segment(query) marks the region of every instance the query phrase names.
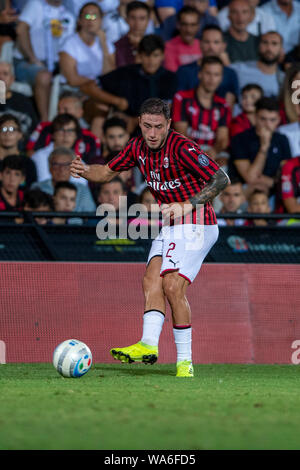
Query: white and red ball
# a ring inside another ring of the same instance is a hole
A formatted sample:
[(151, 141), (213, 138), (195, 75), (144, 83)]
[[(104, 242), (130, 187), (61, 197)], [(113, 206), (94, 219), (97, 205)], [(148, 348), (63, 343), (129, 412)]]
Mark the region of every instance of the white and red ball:
[(77, 378), (82, 376), (86, 374), (91, 367), (92, 363), (92, 354), (90, 350), (86, 344), (80, 341), (74, 339), (70, 339), (65, 341), (58, 345), (54, 351), (53, 356), (53, 364), (58, 373), (65, 377)]

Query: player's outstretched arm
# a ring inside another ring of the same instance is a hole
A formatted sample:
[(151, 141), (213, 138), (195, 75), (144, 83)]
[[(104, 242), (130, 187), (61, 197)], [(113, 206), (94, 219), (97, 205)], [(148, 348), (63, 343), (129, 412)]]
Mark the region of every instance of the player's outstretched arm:
[(76, 178), (82, 177), (86, 179), (91, 182), (100, 183), (108, 182), (112, 180), (116, 176), (120, 173), (116, 172), (110, 169), (108, 165), (97, 165), (99, 164), (92, 165), (88, 165), (83, 162), (78, 155), (72, 162), (70, 167), (71, 175)]
[(204, 187), (201, 191), (194, 196), (189, 199), (189, 201), (194, 208), (198, 204), (204, 204), (214, 199), (230, 182), (228, 175), (220, 168), (212, 177), (212, 178)]

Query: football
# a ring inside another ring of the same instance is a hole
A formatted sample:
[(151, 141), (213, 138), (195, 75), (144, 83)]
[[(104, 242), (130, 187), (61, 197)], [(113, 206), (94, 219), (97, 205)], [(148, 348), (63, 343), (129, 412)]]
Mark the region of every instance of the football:
[(92, 363), (92, 354), (88, 346), (84, 343), (80, 341), (74, 339), (70, 339), (65, 341), (58, 345), (54, 351), (53, 356), (53, 364), (58, 373), (64, 377), (75, 378), (81, 377), (87, 373), (91, 367)]

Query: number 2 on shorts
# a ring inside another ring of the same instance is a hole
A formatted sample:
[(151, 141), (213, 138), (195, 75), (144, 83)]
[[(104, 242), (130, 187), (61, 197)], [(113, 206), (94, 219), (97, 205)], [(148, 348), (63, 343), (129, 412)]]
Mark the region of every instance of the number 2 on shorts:
[(175, 249), (176, 245), (174, 242), (171, 242), (169, 245), (169, 247), (166, 254), (166, 257), (170, 258), (173, 256), (169, 254), (169, 253)]

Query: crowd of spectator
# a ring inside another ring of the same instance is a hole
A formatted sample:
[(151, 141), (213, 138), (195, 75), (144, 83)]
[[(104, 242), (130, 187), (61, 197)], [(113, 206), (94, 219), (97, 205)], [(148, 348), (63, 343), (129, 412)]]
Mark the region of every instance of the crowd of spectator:
[[(0, 0), (0, 79), (5, 85), (5, 94), (0, 101), (0, 211), (30, 211), (95, 212), (97, 205), (109, 203), (119, 210), (119, 197), (127, 195), (128, 205), (142, 202), (149, 209), (156, 201), (138, 172), (129, 170), (105, 185), (88, 184), (86, 180), (73, 179), (70, 174), (70, 163), (77, 154), (88, 164), (105, 164), (123, 148), (131, 137), (139, 134), (138, 115), (142, 101), (151, 97), (159, 97), (170, 104), (173, 128), (201, 146), (230, 175), (231, 183), (214, 202), (219, 225), (233, 225), (264, 226), (276, 223), (275, 219), (247, 218), (247, 214), (300, 213), (300, 0), (132, 0)], [(78, 223), (78, 218), (36, 217), (37, 224)], [(241, 214), (240, 218), (224, 218), (221, 214)], [(59, 90), (57, 100), (54, 91), (54, 81)], [(51, 114), (54, 105), (56, 114)]]

